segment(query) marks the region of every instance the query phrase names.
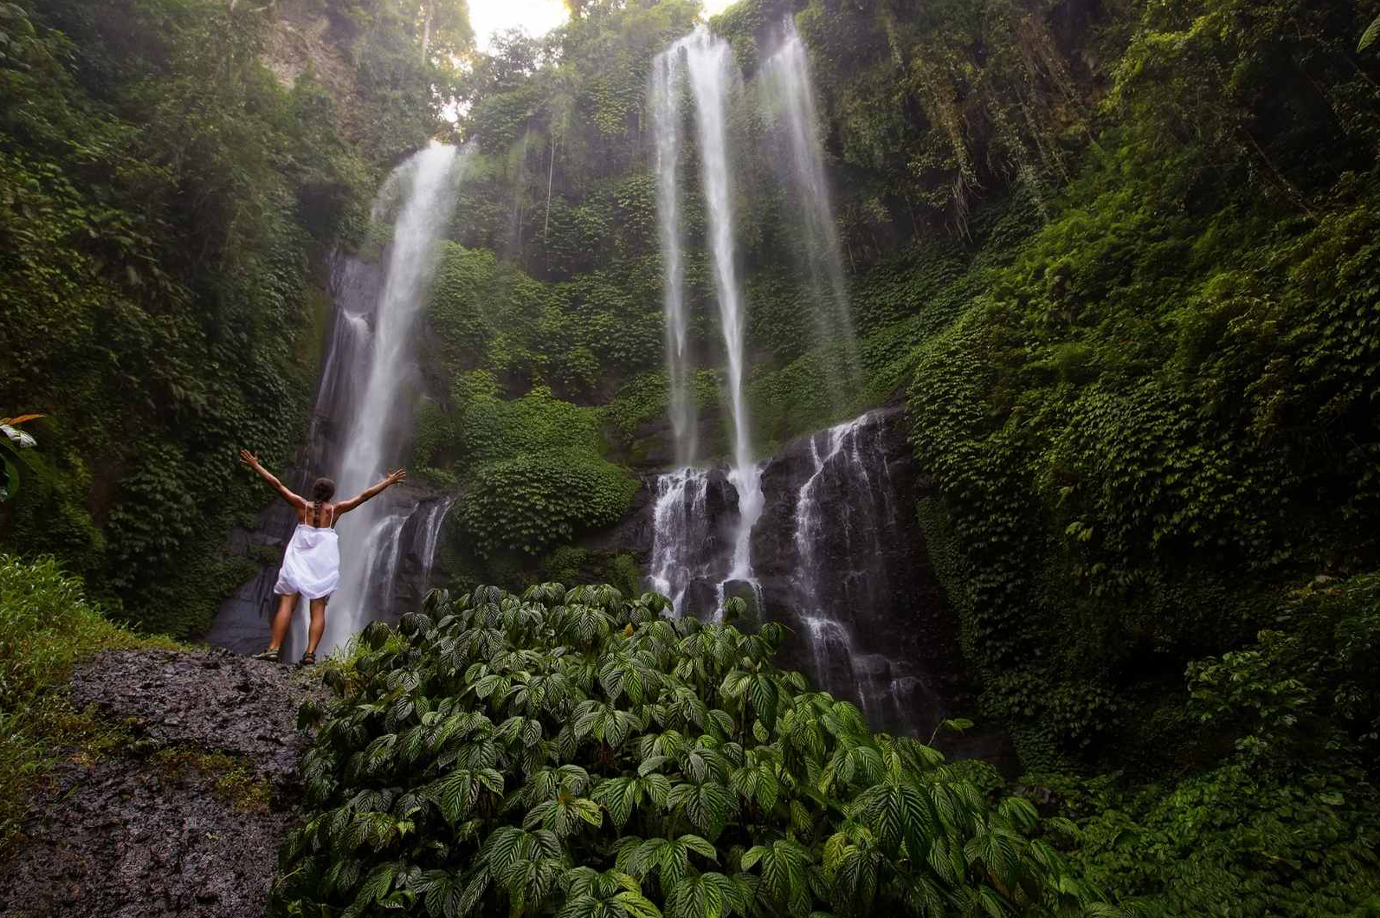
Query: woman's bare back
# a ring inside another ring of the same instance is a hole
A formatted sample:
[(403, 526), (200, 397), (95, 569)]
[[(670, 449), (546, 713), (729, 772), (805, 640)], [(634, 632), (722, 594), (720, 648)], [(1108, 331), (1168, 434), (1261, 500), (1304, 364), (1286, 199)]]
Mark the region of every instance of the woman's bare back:
[(305, 501), (303, 505), (295, 508), (300, 523), (317, 528), (333, 528), (338, 519), (337, 504), (327, 502)]

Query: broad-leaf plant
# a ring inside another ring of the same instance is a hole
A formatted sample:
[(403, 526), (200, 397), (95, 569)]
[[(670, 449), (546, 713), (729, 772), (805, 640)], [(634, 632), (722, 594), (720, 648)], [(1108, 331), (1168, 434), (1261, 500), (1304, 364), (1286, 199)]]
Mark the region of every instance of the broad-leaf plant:
[(456, 599), (434, 590), (419, 613), (367, 626), (349, 658), (326, 671), (334, 702), (303, 706), (300, 724), (318, 729), (303, 766), (307, 812), (284, 846), (273, 906), (278, 914), (322, 916), (556, 916), (560, 918), (824, 918), (828, 916), (1125, 915), (1072, 875), (1055, 844), (1074, 831), (1070, 823), (1044, 824), (1029, 801), (1015, 795), (995, 800), (933, 748), (913, 739), (871, 732), (856, 707), (810, 688), (802, 674), (780, 670), (770, 662), (785, 630), (774, 622), (749, 635), (730, 625), (669, 617), (669, 602), (653, 593), (628, 601), (614, 587), (545, 583), (516, 596), (488, 586)]

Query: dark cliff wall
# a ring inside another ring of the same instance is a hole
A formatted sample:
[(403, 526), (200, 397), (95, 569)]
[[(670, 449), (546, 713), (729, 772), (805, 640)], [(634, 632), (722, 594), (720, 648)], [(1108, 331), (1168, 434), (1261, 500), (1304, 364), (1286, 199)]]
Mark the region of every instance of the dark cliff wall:
[[(761, 464), (765, 508), (751, 535), (751, 557), (755, 584), (728, 581), (722, 595), (749, 600), (746, 628), (763, 619), (781, 622), (789, 629), (781, 664), (807, 673), (817, 687), (857, 704), (875, 728), (929, 739), (941, 720), (974, 714), (974, 693), (958, 642), (958, 621), (932, 566), (914, 507), (931, 489), (912, 453), (903, 409), (887, 407), (837, 427), (793, 439)], [(584, 541), (590, 549), (631, 552), (642, 570), (658, 573), (657, 539), (677, 538), (686, 544), (668, 578), (684, 613), (708, 619), (718, 613), (722, 581), (729, 575), (738, 510), (737, 493), (723, 468), (698, 473), (687, 488), (684, 471), (645, 475), (631, 513), (617, 525)], [(1003, 767), (1015, 767), (1009, 744), (999, 732), (987, 729), (964, 738), (942, 737), (939, 744), (961, 755), (981, 754)], [(677, 507), (662, 506), (662, 512), (687, 511), (685, 527), (680, 532), (655, 519), (659, 500), (670, 492)]]

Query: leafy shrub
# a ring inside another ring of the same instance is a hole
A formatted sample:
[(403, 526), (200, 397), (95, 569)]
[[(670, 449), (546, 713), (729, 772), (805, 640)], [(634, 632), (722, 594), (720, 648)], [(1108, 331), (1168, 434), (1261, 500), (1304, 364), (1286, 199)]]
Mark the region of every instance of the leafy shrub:
[(581, 531), (615, 522), (623, 516), (636, 490), (637, 481), (617, 466), (600, 459), (549, 452), (493, 462), (480, 467), (469, 481), (459, 514), (475, 551), (482, 556), (505, 550), (534, 555), (554, 544), (570, 541)]
[(1242, 763), (1231, 763), (1169, 785), (1151, 785), (1135, 790), (1120, 790), (1112, 779), (1085, 781), (1047, 776), (1030, 779), (1060, 793), (1059, 811), (1078, 823), (1082, 845), (1071, 859), (1088, 879), (1119, 895), (1149, 897), (1169, 916), (1233, 915), (1248, 918), (1315, 918), (1374, 914), (1380, 903), (1380, 864), (1375, 853), (1380, 842), (1380, 796), (1354, 769), (1314, 769), (1290, 782), (1255, 774)]
[(454, 601), (439, 592), (395, 629), (375, 622), (361, 636), (368, 648), (327, 678), (340, 697), (328, 710), (304, 705), (303, 722), (326, 718), (303, 764), (308, 810), (284, 846), (274, 908), (282, 915), (341, 910), (343, 916), (379, 915), (401, 908), (447, 918), (484, 914), (693, 918), (835, 914), (1123, 914), (1069, 872), (1061, 855), (1043, 839), (1033, 806), (1018, 797), (993, 802), (934, 750), (914, 740), (869, 733), (856, 707), (810, 690), (800, 674), (780, 671), (769, 661), (785, 632), (772, 623), (750, 636), (728, 626), (662, 618), (666, 600), (650, 593), (630, 602), (611, 586), (566, 588), (547, 582), (517, 596), (484, 586)]
[[(610, 437), (627, 451), (635, 455), (641, 442), (640, 437), (650, 439), (665, 435), (664, 430), (657, 429), (666, 425), (670, 394), (670, 386), (665, 373), (650, 373), (638, 376), (618, 390), (614, 398), (599, 408), (599, 415), (610, 431)], [(691, 387), (691, 394), (696, 410), (702, 414), (714, 410), (719, 403), (722, 389), (722, 372), (715, 370), (702, 369), (694, 375)], [(713, 443), (703, 443), (704, 451), (711, 454), (715, 451)]]
[(599, 456), (599, 440), (596, 416), (593, 411), (556, 398), (548, 388), (539, 387), (516, 399), (504, 400), (475, 394), (468, 403), (460, 433), (460, 444), (465, 460), (475, 466), (514, 458), (524, 453), (566, 452), (588, 457)]
[(1310, 750), (1325, 747), (1334, 766), (1367, 767), (1376, 776), (1375, 755), (1380, 749), (1380, 678), (1372, 662), (1380, 641), (1380, 574), (1367, 574), (1340, 582), (1328, 578), (1290, 592), (1272, 618), (1272, 629), (1260, 631), (1254, 644), (1190, 663), (1187, 673), (1190, 709), (1203, 724), (1223, 739), (1234, 739), (1238, 757), (1258, 772), (1291, 775), (1308, 763)]

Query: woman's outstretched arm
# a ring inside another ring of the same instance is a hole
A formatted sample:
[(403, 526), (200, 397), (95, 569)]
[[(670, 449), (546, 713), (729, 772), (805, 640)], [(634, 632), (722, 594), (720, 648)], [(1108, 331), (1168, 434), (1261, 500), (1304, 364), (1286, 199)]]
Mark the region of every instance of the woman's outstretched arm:
[(405, 480), (406, 474), (405, 469), (397, 469), (387, 474), (386, 477), (351, 499), (336, 504), (336, 514), (343, 514), (356, 508), (394, 484)]
[(240, 453), (240, 460), (251, 468), (271, 486), (290, 504), (295, 508), (301, 509), (307, 505), (305, 499), (287, 489), (275, 476), (261, 465), (256, 455), (247, 450), (242, 449)]

